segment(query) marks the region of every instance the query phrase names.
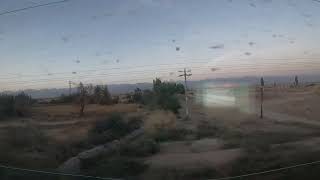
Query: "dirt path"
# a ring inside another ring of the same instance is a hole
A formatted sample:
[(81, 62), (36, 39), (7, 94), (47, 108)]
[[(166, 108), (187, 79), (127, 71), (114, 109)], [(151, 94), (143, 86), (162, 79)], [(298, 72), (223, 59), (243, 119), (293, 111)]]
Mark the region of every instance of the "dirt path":
[(186, 169), (190, 168), (213, 167), (219, 167), (224, 166), (235, 160), (243, 155), (243, 150), (239, 149), (229, 149), (227, 150), (220, 150), (212, 151), (197, 153), (170, 153), (160, 154), (153, 156), (146, 161), (146, 163), (150, 164), (153, 168), (182, 168)]
[(287, 114), (280, 113), (268, 111), (266, 112), (264, 112), (264, 116), (271, 119), (275, 120), (279, 122), (294, 122), (307, 124), (309, 125), (320, 126), (320, 122), (319, 121), (311, 120), (305, 118), (292, 116)]

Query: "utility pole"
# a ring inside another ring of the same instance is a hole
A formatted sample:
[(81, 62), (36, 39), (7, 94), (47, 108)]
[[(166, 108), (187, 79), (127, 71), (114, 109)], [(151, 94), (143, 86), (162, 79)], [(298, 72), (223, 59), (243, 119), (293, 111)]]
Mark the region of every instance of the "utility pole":
[(68, 81), (69, 85), (69, 96), (71, 96), (72, 92), (72, 85), (79, 86), (79, 84), (71, 81)]
[(264, 80), (262, 76), (260, 82), (261, 83), (260, 90), (261, 95), (259, 96), (261, 96), (260, 111), (260, 118), (263, 119), (263, 107), (264, 93)]
[(187, 70), (185, 67), (183, 71), (178, 71), (184, 73), (178, 76), (181, 77), (183, 76), (185, 81), (185, 105), (186, 111), (185, 109), (186, 115), (187, 119), (189, 116), (188, 101), (188, 97), (187, 90), (188, 92), (187, 81), (187, 77), (191, 76), (193, 74), (189, 73), (191, 72), (191, 70)]

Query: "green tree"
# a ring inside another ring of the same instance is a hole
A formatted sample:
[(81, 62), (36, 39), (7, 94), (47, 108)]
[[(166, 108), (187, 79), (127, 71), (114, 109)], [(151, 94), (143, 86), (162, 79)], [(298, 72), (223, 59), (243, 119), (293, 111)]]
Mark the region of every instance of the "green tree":
[(107, 85), (98, 85), (94, 87), (93, 94), (94, 98), (94, 102), (98, 104), (109, 105), (107, 104), (112, 104), (112, 98)]

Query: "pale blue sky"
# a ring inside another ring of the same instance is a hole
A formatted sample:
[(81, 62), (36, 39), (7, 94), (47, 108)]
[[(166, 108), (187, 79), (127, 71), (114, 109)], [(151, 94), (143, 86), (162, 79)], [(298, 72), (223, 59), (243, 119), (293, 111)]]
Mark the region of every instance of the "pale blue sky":
[[(188, 67), (192, 68), (194, 79), (234, 76), (310, 73), (320, 72), (320, 45), (320, 3), (310, 0), (158, 0), (71, 0), (65, 3), (42, 7), (0, 16), (0, 76), (1, 90), (7, 90), (29, 88), (66, 87), (69, 79), (75, 82), (83, 81), (89, 83), (130, 83), (150, 81), (155, 76), (176, 80), (178, 68)], [(24, 7), (40, 3), (47, 3), (55, 0), (0, 0), (0, 12)], [(215, 72), (209, 70), (216, 66), (219, 70)]]

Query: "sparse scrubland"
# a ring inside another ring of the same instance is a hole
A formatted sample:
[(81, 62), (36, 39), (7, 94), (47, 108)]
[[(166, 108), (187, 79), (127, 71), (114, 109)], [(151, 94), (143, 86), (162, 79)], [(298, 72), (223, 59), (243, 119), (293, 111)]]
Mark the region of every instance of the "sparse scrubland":
[[(143, 134), (125, 144), (121, 144), (111, 152), (81, 162), (81, 174), (95, 176), (131, 179), (156, 179), (182, 180), (204, 179), (230, 176), (261, 171), (318, 160), (320, 137), (320, 126), (310, 125), (309, 121), (314, 122), (317, 114), (317, 107), (311, 104), (319, 98), (317, 86), (306, 87), (302, 90), (297, 89), (288, 91), (285, 95), (272, 98), (272, 93), (284, 93), (273, 89), (266, 91), (268, 98), (265, 104), (265, 119), (260, 119), (256, 113), (248, 114), (231, 107), (204, 107), (190, 98), (191, 117), (186, 119), (182, 110), (183, 99), (180, 94), (184, 92), (183, 86), (155, 80), (154, 89), (146, 91), (137, 90), (128, 96), (130, 103), (106, 103), (97, 97), (90, 103), (86, 100), (83, 116), (79, 114), (79, 102), (64, 96), (59, 99), (48, 104), (40, 104), (33, 102), (28, 96), (22, 95), (27, 101), (13, 101), (12, 96), (1, 96), (1, 114), (2, 120), (0, 124), (0, 158), (1, 164), (25, 168), (54, 171), (66, 161), (84, 151), (103, 145), (120, 140), (138, 129), (143, 129)], [(275, 173), (250, 177), (250, 179), (301, 179), (302, 175), (308, 179), (317, 179), (319, 175), (319, 167), (315, 165), (308, 167), (303, 167), (279, 173)], [(0, 179), (64, 179), (69, 178), (18, 172), (7, 170), (0, 170)], [(294, 116), (297, 120), (283, 120), (267, 116), (268, 112), (284, 113)], [(298, 101), (302, 98), (309, 101), (296, 108), (298, 112), (292, 113), (287, 108)], [(299, 117), (299, 108), (310, 108), (310, 115), (300, 121)], [(102, 87), (95, 90), (101, 93)], [(291, 98), (297, 96), (301, 98)]]

